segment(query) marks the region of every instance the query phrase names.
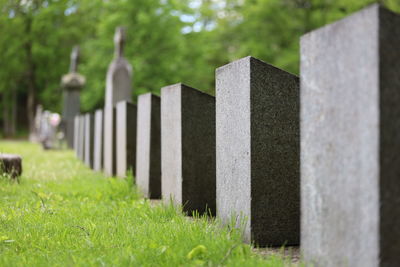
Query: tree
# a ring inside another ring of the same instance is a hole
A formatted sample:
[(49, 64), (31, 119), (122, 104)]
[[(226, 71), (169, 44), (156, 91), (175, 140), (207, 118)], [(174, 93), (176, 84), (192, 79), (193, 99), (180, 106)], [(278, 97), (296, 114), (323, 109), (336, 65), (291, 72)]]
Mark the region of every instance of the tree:
[[(79, 21), (79, 14), (70, 15), (67, 11), (75, 6), (77, 1), (59, 0), (53, 0), (9, 1), (1, 0), (0, 5), (2, 37), (0, 43), (1, 50), (5, 51), (1, 56), (1, 77), (0, 90), (3, 100), (3, 110), (10, 110), (8, 102), (12, 104), (11, 110), (16, 110), (16, 105), (21, 103), (20, 99), (9, 102), (10, 94), (15, 99), (17, 90), (26, 107), (26, 115), (29, 129), (33, 129), (33, 122), (36, 104), (40, 102), (51, 109), (59, 109), (60, 103), (59, 94), (60, 96), (59, 82), (61, 75), (67, 68), (68, 61), (60, 60), (68, 57), (72, 45), (80, 41), (85, 34), (86, 24)], [(10, 120), (9, 112), (3, 112), (3, 121), (6, 125)]]
[(135, 95), (147, 92), (159, 93), (160, 88), (166, 84), (180, 82), (179, 76), (180, 68), (183, 57), (184, 40), (180, 30), (185, 24), (174, 13), (184, 2), (149, 0), (138, 0), (130, 1), (116, 0), (107, 2), (102, 5), (101, 15), (103, 19), (97, 24), (93, 37), (82, 44), (83, 50), (83, 60), (81, 71), (87, 78), (87, 85), (82, 94), (82, 108), (86, 111), (101, 107), (104, 103), (105, 77), (107, 67), (113, 56), (113, 37), (116, 26), (122, 26), (126, 27), (127, 38), (124, 55), (133, 66), (133, 89)]
[[(17, 119), (27, 118), (31, 128), (36, 104), (41, 103), (47, 109), (60, 112), (62, 101), (60, 83), (61, 76), (68, 71), (70, 49), (75, 45), (80, 45), (82, 50), (82, 58), (79, 72), (86, 76), (87, 83), (81, 94), (82, 111), (91, 111), (104, 105), (105, 79), (107, 68), (113, 57), (113, 37), (116, 26), (125, 26), (127, 34), (125, 57), (133, 66), (134, 73), (133, 82), (134, 96), (147, 92), (159, 93), (161, 87), (178, 82), (182, 82), (209, 93), (214, 94), (214, 77), (215, 69), (229, 62), (245, 56), (251, 55), (292, 73), (299, 74), (299, 38), (305, 33), (341, 18), (375, 1), (369, 0), (175, 0), (0, 0), (0, 84), (0, 116), (7, 134), (13, 134)], [(396, 0), (379, 0), (383, 4), (395, 11), (400, 11), (400, 2)]]

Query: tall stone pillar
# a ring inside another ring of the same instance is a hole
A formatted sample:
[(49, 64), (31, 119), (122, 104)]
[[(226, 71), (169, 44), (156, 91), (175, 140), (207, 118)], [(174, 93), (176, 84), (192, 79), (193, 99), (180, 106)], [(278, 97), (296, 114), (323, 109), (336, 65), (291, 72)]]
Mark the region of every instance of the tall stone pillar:
[(69, 73), (63, 76), (62, 79), (61, 84), (64, 89), (64, 96), (62, 118), (64, 130), (65, 137), (69, 148), (73, 148), (74, 138), (74, 117), (79, 114), (80, 110), (80, 92), (85, 83), (85, 77), (77, 73), (77, 69), (79, 56), (79, 47), (75, 46), (71, 54), (71, 61)]
[(118, 26), (114, 37), (115, 47), (115, 55), (114, 59), (109, 66), (107, 73), (106, 84), (106, 91), (104, 113), (104, 158), (103, 156), (104, 164), (104, 172), (108, 175), (116, 175), (115, 152), (115, 113), (114, 115), (116, 102), (125, 101), (131, 102), (132, 92), (132, 67), (123, 56), (123, 49), (125, 38), (124, 29)]

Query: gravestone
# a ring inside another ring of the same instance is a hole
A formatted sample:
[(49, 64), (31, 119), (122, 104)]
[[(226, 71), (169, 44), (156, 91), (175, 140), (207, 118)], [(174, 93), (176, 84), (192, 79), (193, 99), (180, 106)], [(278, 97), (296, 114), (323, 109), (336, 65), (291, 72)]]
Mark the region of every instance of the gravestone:
[(103, 162), (103, 129), (104, 131), (103, 124), (103, 109), (98, 109), (100, 110), (96, 110), (94, 118), (94, 139), (93, 160), (93, 169), (96, 171), (100, 171), (102, 170)]
[(14, 179), (18, 177), (22, 174), (22, 159), (20, 156), (12, 154), (8, 154), (0, 153), (0, 174), (1, 176), (5, 175), (10, 177)]
[(399, 266), (400, 260), (400, 155), (400, 16), (377, 5), (372, 5), (346, 18), (305, 35), (301, 39), (301, 158), (302, 232), (301, 236), (302, 252), (306, 261), (314, 266), (349, 266), (356, 267)]
[(62, 79), (61, 84), (64, 89), (64, 97), (62, 117), (62, 121), (64, 132), (68, 147), (71, 148), (73, 147), (74, 135), (74, 118), (80, 111), (80, 92), (85, 83), (85, 77), (77, 73), (78, 64), (79, 56), (79, 47), (75, 46), (71, 54), (71, 60), (69, 73), (63, 76)]
[(51, 113), (47, 110), (43, 110), (40, 120), (40, 125), (39, 130), (40, 128), (39, 135), (39, 140), (42, 145), (43, 149), (49, 149), (52, 147), (53, 143), (53, 137), (55, 133), (49, 122)]
[(114, 116), (115, 118), (114, 110), (116, 103), (122, 101), (130, 101), (132, 92), (131, 83), (132, 70), (131, 66), (123, 57), (123, 48), (125, 40), (125, 36), (123, 28), (119, 27), (116, 31), (114, 38), (115, 46), (115, 56), (107, 71), (106, 90), (104, 113), (104, 155), (103, 159), (104, 163), (104, 172), (108, 175), (112, 175), (116, 174), (115, 151), (115, 123)]
[(77, 135), (77, 147), (76, 154), (78, 159), (80, 159), (82, 153), (81, 150), (81, 146), (82, 142), (81, 137), (81, 127), (83, 126), (82, 123), (81, 119), (81, 115), (77, 115), (76, 118), (77, 116), (78, 125), (77, 130), (78, 128)]
[(90, 113), (88, 113), (84, 115), (85, 123), (85, 139), (84, 150), (85, 148), (84, 157), (84, 161), (87, 166), (91, 168), (93, 168), (93, 157), (94, 137), (94, 115)]
[(216, 134), (217, 188), (217, 213), (224, 223), (230, 223), (233, 217), (238, 225), (243, 224), (245, 242), (252, 242), (260, 246), (271, 246), (294, 245), (299, 244), (300, 213), (299, 141), (299, 82), (298, 77), (272, 66), (252, 57), (246, 57), (216, 69)]
[(61, 121), (61, 116), (57, 113), (51, 113), (50, 111), (46, 110), (42, 113), (41, 117), (40, 126), (39, 139), (44, 149), (52, 149), (59, 148), (61, 147), (58, 132), (58, 128)]
[(116, 149), (116, 175), (120, 177), (126, 177), (127, 171), (132, 170), (135, 174), (136, 152), (136, 117), (137, 109), (135, 105), (126, 101), (122, 101), (116, 104)]
[(43, 113), (43, 108), (40, 104), (36, 106), (36, 110), (34, 120), (34, 126), (33, 131), (34, 132), (30, 133), (29, 138), (30, 142), (40, 142), (40, 129)]
[(136, 167), (136, 183), (138, 187), (142, 192), (146, 198), (158, 199), (161, 198), (161, 138), (160, 103), (160, 97), (149, 93), (143, 94), (138, 97), (137, 118)]
[(74, 149), (76, 156), (77, 158), (78, 156), (79, 139), (79, 127), (80, 123), (79, 119), (79, 115), (76, 115), (74, 118)]
[(85, 130), (85, 120), (84, 115), (79, 115), (79, 124), (78, 143), (78, 158), (82, 161), (84, 161), (84, 152), (85, 140), (84, 136)]
[(175, 203), (183, 205), (184, 211), (190, 214), (194, 211), (211, 213), (215, 214), (216, 193), (215, 188), (216, 179), (215, 174), (215, 99), (214, 97), (182, 84), (175, 84), (161, 89), (161, 150), (162, 172), (162, 198), (168, 202), (171, 198)]

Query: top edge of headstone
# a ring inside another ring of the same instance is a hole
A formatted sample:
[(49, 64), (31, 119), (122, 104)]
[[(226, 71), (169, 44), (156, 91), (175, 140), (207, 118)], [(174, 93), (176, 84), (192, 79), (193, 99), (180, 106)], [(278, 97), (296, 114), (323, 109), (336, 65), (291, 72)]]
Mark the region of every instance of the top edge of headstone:
[(178, 83), (177, 83), (165, 86), (161, 88), (161, 91), (166, 90), (171, 90), (173, 88), (181, 88), (184, 84), (180, 82)]
[(250, 61), (254, 67), (254, 64), (256, 64), (260, 65), (265, 68), (268, 68), (269, 70), (273, 70), (277, 71), (281, 73), (284, 73), (288, 75), (292, 76), (296, 78), (299, 78), (298, 75), (292, 73), (283, 69), (266, 62), (262, 60), (252, 57), (250, 57)]
[(138, 98), (143, 97), (148, 97), (150, 94), (150, 97), (155, 97), (159, 98), (159, 96), (151, 92), (146, 92), (148, 93), (145, 93), (138, 95)]
[(177, 83), (175, 84), (169, 85), (161, 88), (161, 91), (177, 90), (177, 89), (189, 91), (193, 93), (195, 93), (203, 95), (210, 97), (215, 98), (214, 96), (204, 92), (198, 89), (187, 85), (183, 83)]
[(96, 109), (94, 112), (96, 113), (103, 112), (104, 108), (98, 108), (100, 109)]
[(389, 12), (398, 15), (400, 15), (396, 13), (391, 11), (384, 7), (380, 4), (376, 3), (374, 3), (363, 8), (350, 14), (343, 18), (323, 26), (310, 31), (306, 33), (300, 37), (300, 44), (301, 44), (306, 41), (310, 38), (315, 34), (318, 34), (323, 32), (332, 30), (332, 28), (340, 27), (340, 25), (348, 23), (356, 17), (359, 16), (363, 16), (367, 15), (371, 13), (377, 15), (375, 16), (379, 16), (379, 13), (383, 11), (384, 12)]
[(208, 97), (215, 98), (215, 96), (213, 96), (205, 92), (200, 90), (201, 89), (197, 89), (193, 87), (188, 86), (184, 84), (182, 84), (182, 90), (189, 91), (191, 92), (189, 93), (194, 93), (199, 95), (203, 95)]
[(21, 156), (16, 154), (0, 153), (0, 158), (3, 159), (22, 159), (22, 157)]
[(196, 90), (198, 90), (181, 82), (178, 83), (174, 84), (165, 86), (160, 89), (163, 90), (167, 90), (171, 89), (172, 91), (172, 88), (178, 88), (182, 89), (183, 88), (187, 88)]
[(228, 63), (224, 65), (217, 68), (216, 69), (216, 73), (223, 71), (224, 69), (229, 67), (233, 65), (240, 64), (243, 62), (251, 62), (249, 61), (253, 58), (255, 59), (254, 57), (250, 56), (246, 56), (246, 57), (241, 58)]
[(216, 69), (216, 74), (225, 70), (225, 68), (229, 68), (231, 66), (235, 64), (242, 64), (243, 62), (246, 64), (248, 64), (248, 67), (251, 67), (251, 65), (257, 64), (262, 66), (266, 68), (272, 69), (277, 71), (285, 73), (298, 78), (298, 75), (296, 75), (292, 73), (277, 67), (266, 62), (262, 60), (251, 56), (247, 56), (247, 57), (242, 58), (222, 66)]
[[(272, 65), (260, 59), (256, 58), (252, 56), (248, 56), (241, 58), (224, 65), (216, 69), (216, 73), (217, 73), (224, 70), (226, 68), (228, 68), (233, 65), (240, 64), (258, 63), (258, 64), (270, 66), (275, 68), (277, 68)], [(249, 66), (250, 68), (250, 65)]]
[(122, 101), (118, 101), (115, 105), (115, 106), (124, 105), (128, 105), (135, 106), (134, 102), (133, 104), (132, 101), (128, 100), (120, 100)]

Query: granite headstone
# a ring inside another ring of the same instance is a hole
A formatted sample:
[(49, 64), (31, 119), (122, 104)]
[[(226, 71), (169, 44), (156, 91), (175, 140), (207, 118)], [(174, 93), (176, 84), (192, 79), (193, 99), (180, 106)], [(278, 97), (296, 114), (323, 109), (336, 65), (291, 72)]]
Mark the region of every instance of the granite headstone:
[(84, 115), (85, 123), (85, 142), (84, 147), (85, 151), (84, 156), (84, 162), (88, 167), (93, 168), (93, 157), (94, 137), (94, 115), (90, 113), (88, 113)]
[(244, 240), (260, 246), (271, 246), (298, 245), (300, 236), (300, 180), (299, 171), (300, 167), (299, 112), (299, 81), (298, 77), (277, 68), (252, 57), (246, 57), (216, 69), (216, 144), (217, 178), (217, 213), (224, 223), (229, 223), (233, 220), (244, 229)]
[(145, 197), (155, 199), (161, 198), (161, 137), (160, 104), (160, 97), (150, 93), (143, 94), (138, 97), (137, 118), (136, 167), (136, 183), (139, 189), (141, 190)]
[(400, 260), (400, 119), (400, 16), (377, 5), (372, 5), (346, 18), (305, 35), (301, 39), (301, 187), (302, 205), (301, 232), (302, 253), (306, 262), (311, 265), (328, 267), (345, 266), (360, 267), (399, 266)]
[(94, 138), (93, 159), (93, 169), (96, 171), (101, 171), (103, 167), (103, 130), (104, 132), (103, 123), (103, 109), (99, 109), (95, 111), (94, 120)]
[(79, 120), (79, 115), (76, 115), (74, 118), (74, 150), (77, 157), (78, 157), (79, 138)]
[(78, 143), (78, 158), (82, 161), (84, 161), (84, 152), (85, 140), (84, 136), (85, 130), (85, 119), (83, 114), (79, 115), (79, 124)]
[(136, 152), (136, 120), (137, 110), (136, 106), (132, 103), (125, 101), (117, 102), (116, 109), (116, 165), (116, 175), (120, 177), (126, 177), (127, 171), (131, 170), (135, 174)]
[(201, 213), (215, 214), (216, 197), (215, 150), (215, 97), (204, 93), (200, 91), (182, 84), (175, 84), (161, 89), (161, 139), (162, 185), (162, 196), (164, 200), (169, 201), (170, 199), (177, 204), (183, 205), (183, 210), (190, 215), (195, 211)]

